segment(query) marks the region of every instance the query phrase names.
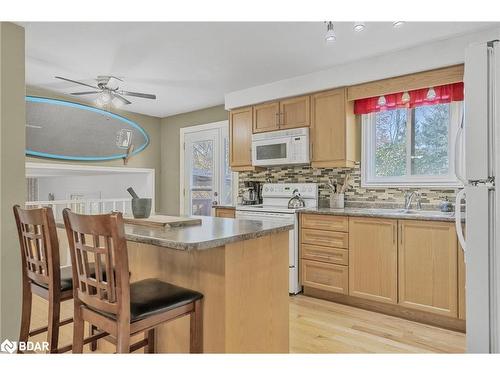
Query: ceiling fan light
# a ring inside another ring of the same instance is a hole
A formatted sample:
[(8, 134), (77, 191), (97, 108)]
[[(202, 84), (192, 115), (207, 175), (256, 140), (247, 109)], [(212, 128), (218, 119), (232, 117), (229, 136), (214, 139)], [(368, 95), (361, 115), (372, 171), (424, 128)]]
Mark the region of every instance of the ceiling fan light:
[(382, 107), (386, 105), (386, 99), (384, 95), (383, 95), (379, 97), (377, 102), (378, 106)]
[(393, 28), (398, 28), (402, 27), (405, 23), (404, 21), (394, 21), (392, 24)]
[(432, 87), (430, 87), (427, 93), (426, 98), (426, 99), (431, 101), (435, 99), (436, 97), (436, 93), (434, 88)]
[(105, 91), (99, 95), (99, 100), (104, 104), (108, 104), (112, 101), (113, 97), (112, 96), (109, 92)]
[(402, 102), (406, 104), (407, 103), (410, 101), (410, 96), (408, 92), (409, 91), (405, 91), (402, 95)]
[(327, 31), (325, 35), (325, 40), (328, 42), (333, 42), (336, 40), (336, 36), (334, 31), (333, 28), (333, 24), (330, 20), (328, 23), (327, 21)]
[(366, 26), (364, 22), (356, 21), (354, 24), (353, 28), (355, 32), (362, 32), (365, 28)]

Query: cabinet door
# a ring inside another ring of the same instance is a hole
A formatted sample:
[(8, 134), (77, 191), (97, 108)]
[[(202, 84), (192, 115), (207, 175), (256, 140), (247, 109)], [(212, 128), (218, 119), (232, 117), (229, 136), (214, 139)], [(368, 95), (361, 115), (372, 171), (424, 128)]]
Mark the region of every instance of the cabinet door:
[(279, 102), (273, 102), (269, 103), (266, 103), (253, 106), (253, 132), (255, 133), (271, 131), (279, 129)]
[(349, 295), (386, 303), (397, 303), (397, 221), (373, 218), (357, 218), (351, 217), (349, 221)]
[(216, 208), (215, 211), (215, 215), (216, 217), (227, 218), (235, 218), (235, 209), (231, 208)]
[(230, 163), (231, 167), (237, 169), (243, 167), (252, 167), (251, 147), (252, 125), (252, 107), (235, 110), (230, 112)]
[(304, 97), (293, 98), (280, 101), (280, 129), (294, 128), (303, 127), (310, 127), (310, 96), (302, 96)]
[(302, 285), (342, 294), (347, 294), (348, 290), (348, 270), (347, 266), (338, 265), (308, 260), (302, 260)]
[(311, 117), (311, 135), (310, 135), (312, 155), (311, 154), (312, 167), (353, 167), (356, 161), (359, 161), (360, 137), (360, 126), (356, 123), (353, 111), (353, 102), (346, 102), (346, 88), (341, 88), (312, 95), (311, 100), (312, 104)]
[(401, 220), (399, 226), (399, 304), (406, 307), (453, 317), (457, 317), (457, 239), (453, 223), (406, 220)]

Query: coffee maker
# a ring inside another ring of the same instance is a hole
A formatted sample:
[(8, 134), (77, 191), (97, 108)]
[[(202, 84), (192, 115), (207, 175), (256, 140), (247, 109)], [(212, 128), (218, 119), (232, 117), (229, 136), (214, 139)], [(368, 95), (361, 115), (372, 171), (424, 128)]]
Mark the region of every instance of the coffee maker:
[(262, 184), (258, 182), (252, 181), (244, 181), (244, 187), (242, 197), (242, 205), (254, 205), (262, 203)]

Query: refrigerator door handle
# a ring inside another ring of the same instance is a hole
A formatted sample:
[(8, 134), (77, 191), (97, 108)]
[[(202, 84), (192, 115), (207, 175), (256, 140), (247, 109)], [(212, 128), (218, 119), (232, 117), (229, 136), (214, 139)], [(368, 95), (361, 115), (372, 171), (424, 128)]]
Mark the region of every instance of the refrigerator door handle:
[(457, 178), (464, 186), (467, 184), (465, 177), (461, 175), (460, 169), (461, 159), (461, 154), (463, 151), (462, 142), (462, 138), (464, 131), (464, 117), (463, 110), (462, 108), (461, 118), (461, 122), (456, 134), (455, 142), (454, 159), (454, 171)]
[(461, 202), (465, 195), (465, 189), (463, 189), (458, 192), (456, 196), (455, 207), (455, 226), (459, 242), (465, 254), (466, 250), (466, 244), (463, 232), (462, 223), (462, 221)]

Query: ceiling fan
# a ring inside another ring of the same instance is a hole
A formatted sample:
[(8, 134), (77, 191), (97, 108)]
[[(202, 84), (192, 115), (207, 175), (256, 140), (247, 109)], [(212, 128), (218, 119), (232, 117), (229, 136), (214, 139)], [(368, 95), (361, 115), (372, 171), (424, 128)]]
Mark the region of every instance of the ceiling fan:
[(94, 91), (71, 92), (70, 95), (86, 95), (99, 94), (97, 101), (97, 105), (107, 105), (112, 103), (112, 102), (120, 104), (130, 104), (132, 103), (123, 96), (129, 96), (150, 99), (156, 99), (156, 95), (120, 90), (120, 84), (124, 80), (113, 76), (98, 76), (96, 80), (97, 84), (96, 86), (70, 79), (59, 76), (55, 76), (55, 78), (69, 82), (92, 88)]

